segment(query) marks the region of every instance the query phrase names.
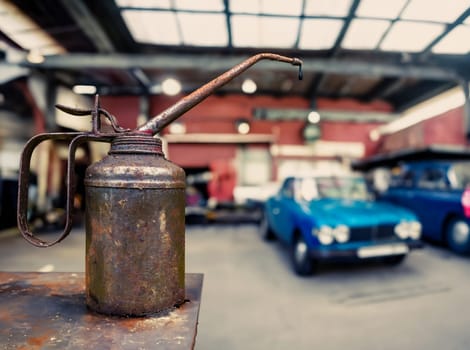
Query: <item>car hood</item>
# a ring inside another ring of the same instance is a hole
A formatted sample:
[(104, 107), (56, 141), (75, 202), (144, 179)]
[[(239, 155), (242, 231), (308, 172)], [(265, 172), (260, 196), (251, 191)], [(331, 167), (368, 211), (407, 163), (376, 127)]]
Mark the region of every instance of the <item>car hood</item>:
[(322, 199), (309, 202), (305, 209), (317, 220), (317, 224), (322, 225), (334, 225), (344, 224), (353, 227), (376, 225), (397, 223), (404, 220), (417, 220), (414, 214), (406, 209), (384, 202), (335, 199)]

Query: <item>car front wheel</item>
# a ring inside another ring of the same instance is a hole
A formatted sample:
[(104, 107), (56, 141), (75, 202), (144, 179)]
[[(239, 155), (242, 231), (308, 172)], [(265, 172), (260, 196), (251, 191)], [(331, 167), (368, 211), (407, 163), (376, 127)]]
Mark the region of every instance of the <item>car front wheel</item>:
[(303, 276), (307, 276), (311, 275), (315, 272), (316, 268), (316, 262), (309, 256), (308, 247), (304, 239), (300, 233), (292, 246), (292, 250), (291, 255), (294, 270), (298, 275)]
[(470, 254), (470, 228), (467, 222), (461, 217), (458, 217), (451, 220), (447, 226), (446, 234), (447, 242), (450, 248), (454, 251), (460, 254)]

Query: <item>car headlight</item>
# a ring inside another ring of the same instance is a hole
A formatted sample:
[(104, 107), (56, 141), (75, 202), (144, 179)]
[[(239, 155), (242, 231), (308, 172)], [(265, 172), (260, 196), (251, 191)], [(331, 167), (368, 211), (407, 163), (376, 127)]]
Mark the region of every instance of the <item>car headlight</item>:
[(332, 244), (334, 240), (333, 233), (333, 229), (329, 226), (321, 226), (320, 228), (316, 229), (314, 229), (312, 233), (317, 237), (321, 244), (326, 245)]
[(419, 239), (421, 235), (422, 227), (421, 223), (417, 221), (414, 221), (409, 223), (410, 227), (410, 238), (415, 239), (415, 240)]
[(340, 225), (333, 229), (333, 234), (335, 238), (338, 243), (344, 243), (348, 241), (350, 236), (350, 231), (348, 226), (344, 225)]
[(394, 231), (397, 236), (402, 239), (404, 239), (408, 238), (408, 233), (407, 226), (408, 226), (406, 222), (401, 222), (395, 226)]
[(419, 239), (421, 235), (421, 225), (419, 222), (415, 221), (410, 221), (412, 222), (402, 222), (395, 226), (395, 233), (399, 238), (404, 239), (410, 238), (413, 239)]

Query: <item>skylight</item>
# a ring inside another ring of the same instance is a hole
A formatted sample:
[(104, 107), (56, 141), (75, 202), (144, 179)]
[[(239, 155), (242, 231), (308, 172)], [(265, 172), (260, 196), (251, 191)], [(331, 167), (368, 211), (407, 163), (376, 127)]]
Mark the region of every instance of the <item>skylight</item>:
[(171, 0), (115, 0), (116, 4), (120, 7), (125, 7), (146, 8), (150, 9), (153, 8), (166, 9), (170, 9), (171, 7)]
[(122, 11), (122, 15), (132, 35), (137, 42), (158, 44), (165, 45), (179, 45), (182, 43), (177, 28), (176, 15), (172, 12), (144, 11), (124, 10), (126, 11)]
[(407, 1), (408, 0), (361, 0), (358, 7), (356, 11), (356, 16), (363, 17), (393, 19), (399, 15)]
[(65, 52), (65, 49), (61, 46), (46, 32), (37, 26), (37, 24), (32, 21), (13, 5), (2, 0), (0, 3), (0, 30), (4, 33), (25, 50), (33, 51), (41, 55), (48, 55), (57, 54)]
[(301, 14), (302, 6), (302, 0), (291, 0), (287, 1), (283, 0), (261, 0), (257, 1), (249, 0), (230, 0), (229, 3), (229, 8), (231, 12), (241, 14), (266, 14), (273, 15), (294, 16), (298, 16)]
[(379, 48), (386, 51), (415, 52), (419, 52), (423, 50), (439, 35), (443, 32), (445, 26), (440, 24), (419, 22), (397, 21), (392, 27)]
[(351, 0), (307, 0), (305, 6), (304, 14), (310, 16), (320, 16), (341, 17), (345, 17), (348, 15), (351, 5)]
[(433, 0), (431, 5), (430, 0), (411, 0), (403, 12), (401, 18), (409, 20), (432, 21), (436, 22), (449, 23), (453, 22), (458, 18), (460, 14), (470, 6), (470, 0), (454, 0), (450, 1), (446, 0)]
[(385, 32), (390, 27), (390, 22), (386, 20), (357, 19), (356, 19), (351, 22), (351, 24), (342, 43), (342, 48), (353, 49), (375, 49)]
[(273, 17), (262, 17), (247, 15), (233, 15), (231, 18), (233, 46), (238, 47), (268, 47), (277, 48), (294, 47), (297, 36), (299, 24), (299, 20), (295, 18)]
[(465, 54), (470, 52), (470, 26), (466, 25), (460, 25), (455, 28), (442, 40), (432, 48), (432, 53), (445, 54)]
[(202, 1), (186, 0), (173, 0), (176, 10), (182, 10), (205, 11), (216, 11), (220, 12), (224, 10), (224, 5), (222, 0), (206, 0)]
[(305, 19), (303, 22), (299, 44), (300, 49), (314, 49), (318, 50), (325, 49), (329, 49), (333, 47), (340, 31), (343, 25), (344, 21), (340, 20), (320, 19)]
[[(318, 50), (328, 50), (334, 47), (343, 28), (351, 20), (340, 44), (342, 48), (350, 50), (376, 50), (406, 52), (420, 52), (427, 49), (448, 28), (458, 26), (444, 36), (431, 48), (433, 53), (438, 54), (448, 53), (459, 54), (468, 54), (470, 18), (465, 19), (462, 24), (469, 25), (463, 28), (457, 19), (461, 20), (462, 14), (470, 8), (470, 0), (433, 0), (431, 5), (430, 0), (360, 0), (355, 11), (351, 13), (353, 0), (207, 0), (203, 1), (185, 0), (115, 0), (118, 5), (131, 34), (137, 42), (161, 45), (177, 45), (208, 47), (237, 47)], [(13, 28), (19, 23), (11, 23), (9, 27)]]
[(201, 14), (197, 13), (178, 13), (178, 19), (180, 26), (184, 45), (195, 46), (226, 46), (228, 43), (228, 36), (226, 28), (225, 16), (221, 14), (205, 13)]

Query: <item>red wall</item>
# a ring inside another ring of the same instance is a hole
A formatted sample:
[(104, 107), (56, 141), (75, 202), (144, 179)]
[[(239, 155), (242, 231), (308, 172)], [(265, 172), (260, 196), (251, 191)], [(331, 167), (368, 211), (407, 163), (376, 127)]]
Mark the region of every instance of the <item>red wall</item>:
[(108, 111), (116, 117), (120, 126), (126, 128), (135, 128), (137, 125), (137, 118), (139, 114), (139, 97), (131, 96), (100, 96), (100, 101), (101, 107)]
[(464, 122), (464, 111), (463, 107), (458, 107), (433, 118), (421, 122), (412, 126), (389, 135), (384, 136), (378, 151), (380, 153), (385, 153), (404, 149), (423, 148), (430, 145), (458, 145), (463, 146), (468, 145), (465, 135)]
[(215, 145), (203, 144), (170, 144), (167, 154), (168, 158), (180, 165), (189, 168), (199, 168), (208, 167), (211, 161), (223, 159), (230, 160), (234, 158), (236, 153), (236, 149), (233, 145), (227, 144), (219, 144)]
[[(186, 126), (187, 133), (236, 133), (235, 124), (236, 119), (245, 118), (251, 121), (251, 134), (274, 134), (278, 136), (278, 144), (303, 144), (301, 132), (305, 123), (299, 120), (289, 121), (268, 121), (252, 119), (253, 108), (280, 108), (309, 109), (309, 100), (299, 97), (287, 97), (279, 98), (264, 96), (230, 95), (226, 96), (211, 96), (179, 118)], [(324, 121), (321, 123), (322, 139), (332, 141), (352, 141), (369, 143), (368, 138), (368, 132), (379, 125), (375, 123), (364, 123)], [(116, 116), (122, 126), (136, 128), (136, 119), (139, 113), (139, 102), (137, 97), (116, 97), (102, 96), (101, 101), (102, 107), (108, 110)], [(317, 104), (317, 109), (325, 109), (351, 111), (373, 111), (390, 112), (391, 108), (388, 104), (381, 102), (374, 102), (370, 104), (365, 104), (350, 100), (340, 100), (318, 99)], [(180, 97), (169, 97), (160, 95), (151, 97), (150, 115), (156, 115), (178, 101)]]
[(423, 126), (424, 130), (424, 140), (426, 144), (432, 144), (465, 145), (467, 144), (464, 128), (463, 107), (459, 107), (449, 111), (440, 116), (436, 117), (425, 122)]

